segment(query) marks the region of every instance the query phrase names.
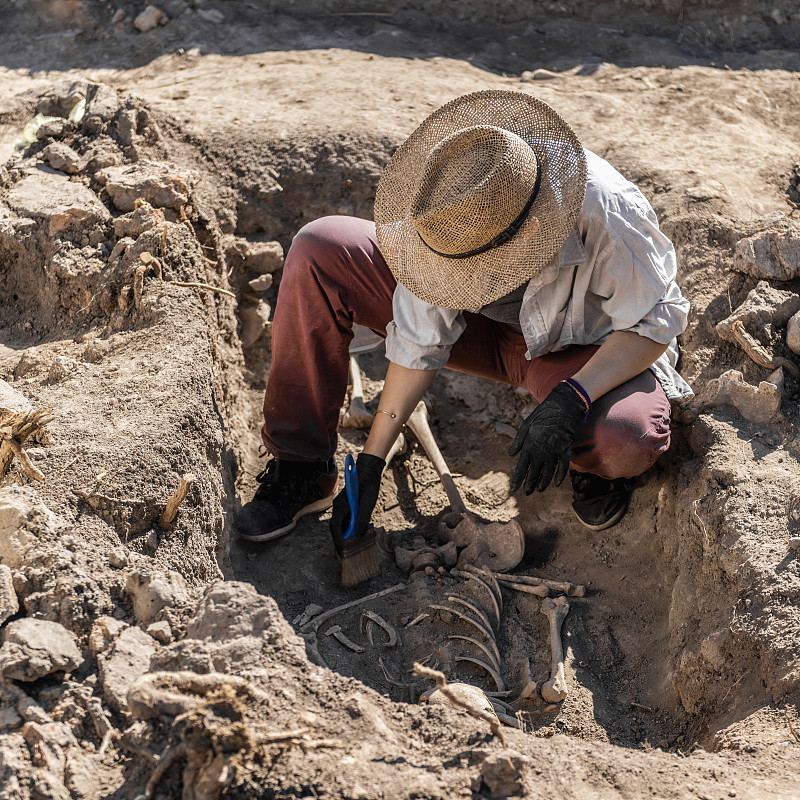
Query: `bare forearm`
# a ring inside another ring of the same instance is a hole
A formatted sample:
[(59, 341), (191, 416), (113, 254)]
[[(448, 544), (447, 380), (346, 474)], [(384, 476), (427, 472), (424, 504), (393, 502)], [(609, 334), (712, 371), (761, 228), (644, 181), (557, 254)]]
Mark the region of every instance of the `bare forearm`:
[(625, 382), (638, 375), (654, 363), (666, 350), (668, 345), (663, 345), (652, 340), (629, 331), (618, 331), (613, 333), (601, 346), (592, 358), (573, 376), (589, 394), (593, 401)]
[(385, 458), (389, 450), (399, 434), (403, 425), (432, 382), (437, 370), (413, 370), (390, 362), (379, 405), (363, 452)]

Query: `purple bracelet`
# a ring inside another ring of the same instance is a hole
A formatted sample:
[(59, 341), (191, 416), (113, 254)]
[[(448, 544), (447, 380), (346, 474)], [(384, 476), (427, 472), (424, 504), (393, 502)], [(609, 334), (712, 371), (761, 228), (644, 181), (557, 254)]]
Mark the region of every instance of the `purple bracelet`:
[(582, 422), (585, 424), (592, 413), (592, 404), (591, 399), (586, 391), (578, 381), (572, 378), (568, 378), (560, 381), (567, 384), (580, 396), (584, 403), (586, 409), (586, 413)]

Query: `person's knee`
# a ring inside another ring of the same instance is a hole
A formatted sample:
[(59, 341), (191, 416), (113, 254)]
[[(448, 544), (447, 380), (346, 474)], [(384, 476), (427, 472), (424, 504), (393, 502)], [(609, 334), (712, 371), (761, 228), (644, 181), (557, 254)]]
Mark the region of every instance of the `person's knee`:
[(650, 421), (639, 425), (620, 420), (607, 420), (596, 429), (595, 438), (600, 465), (597, 473), (608, 479), (631, 478), (641, 474), (654, 465), (660, 456), (669, 448), (670, 440), (669, 417), (654, 422)]
[(344, 245), (342, 236), (343, 230), (342, 217), (329, 216), (316, 219), (303, 226), (295, 235), (286, 258), (286, 264), (290, 269), (295, 268), (299, 264), (321, 264), (329, 261), (331, 256), (339, 255)]

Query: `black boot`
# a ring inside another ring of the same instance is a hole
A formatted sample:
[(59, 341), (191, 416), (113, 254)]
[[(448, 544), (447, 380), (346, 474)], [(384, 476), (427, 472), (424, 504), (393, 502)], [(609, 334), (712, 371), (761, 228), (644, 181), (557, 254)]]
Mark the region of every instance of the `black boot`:
[(252, 500), (243, 505), (236, 518), (239, 537), (249, 541), (262, 542), (278, 538), (293, 530), (298, 519), (305, 515), (325, 510), (332, 505), (338, 481), (338, 471), (334, 462), (301, 462), (272, 460), (257, 477), (260, 484)]
[(635, 485), (635, 480), (623, 478), (608, 480), (593, 474), (570, 471), (573, 493), (572, 508), (582, 524), (588, 528), (595, 530), (604, 530), (617, 524), (624, 516), (628, 508)]

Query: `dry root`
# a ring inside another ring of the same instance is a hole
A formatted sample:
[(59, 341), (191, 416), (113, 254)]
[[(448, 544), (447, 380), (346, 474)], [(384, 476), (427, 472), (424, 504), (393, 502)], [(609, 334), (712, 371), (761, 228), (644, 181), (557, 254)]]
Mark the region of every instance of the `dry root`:
[(795, 377), (800, 376), (800, 370), (794, 362), (782, 357), (770, 355), (768, 351), (747, 332), (742, 321), (737, 319), (732, 326), (732, 331), (735, 338), (746, 354), (758, 365), (773, 370), (782, 367)]
[(505, 743), (500, 723), (496, 716), (465, 702), (449, 689), (445, 676), (442, 672), (425, 667), (416, 661), (413, 666), (415, 674), (435, 681), (438, 690), (442, 692), (454, 706), (463, 709), (472, 716), (487, 722), (493, 735), (498, 737), (501, 743)]
[(187, 473), (181, 477), (177, 489), (167, 502), (166, 507), (159, 519), (159, 525), (163, 528), (171, 524), (175, 517), (179, 507), (187, 495), (192, 483), (196, 480), (195, 475), (191, 473)]
[(8, 471), (15, 457), (30, 478), (41, 481), (44, 477), (40, 470), (34, 466), (22, 447), (27, 440), (44, 429), (44, 427), (59, 416), (50, 409), (42, 409), (25, 412), (14, 412), (4, 409), (0, 409), (0, 478), (4, 477)]

